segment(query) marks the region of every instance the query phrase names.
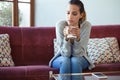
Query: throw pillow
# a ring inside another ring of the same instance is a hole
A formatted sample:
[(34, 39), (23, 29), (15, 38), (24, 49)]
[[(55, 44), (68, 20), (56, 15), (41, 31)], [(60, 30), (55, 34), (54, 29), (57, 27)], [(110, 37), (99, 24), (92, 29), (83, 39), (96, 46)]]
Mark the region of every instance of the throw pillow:
[(115, 37), (108, 37), (104, 38), (93, 38), (89, 39), (88, 46), (87, 45), (88, 49), (87, 47), (88, 55), (94, 64), (109, 63), (111, 63), (120, 62), (120, 52), (117, 40)]
[(7, 34), (0, 34), (0, 66), (14, 66), (14, 62), (13, 62), (11, 54), (11, 50), (9, 40), (9, 35)]
[(54, 54), (57, 53), (58, 49), (58, 46), (56, 46), (60, 44), (57, 43), (57, 41), (56, 37), (53, 41), (54, 45)]

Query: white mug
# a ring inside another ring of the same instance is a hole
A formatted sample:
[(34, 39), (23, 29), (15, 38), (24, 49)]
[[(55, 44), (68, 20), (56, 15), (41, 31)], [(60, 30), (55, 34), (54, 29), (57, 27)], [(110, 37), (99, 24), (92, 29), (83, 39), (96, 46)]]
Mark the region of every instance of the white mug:
[[(68, 35), (67, 34), (67, 38), (72, 38), (73, 39), (77, 38), (75, 35), (71, 34), (69, 34), (68, 33), (69, 26), (66, 26), (67, 30), (66, 28), (66, 32)], [(74, 27), (73, 26), (73, 28), (74, 28)]]

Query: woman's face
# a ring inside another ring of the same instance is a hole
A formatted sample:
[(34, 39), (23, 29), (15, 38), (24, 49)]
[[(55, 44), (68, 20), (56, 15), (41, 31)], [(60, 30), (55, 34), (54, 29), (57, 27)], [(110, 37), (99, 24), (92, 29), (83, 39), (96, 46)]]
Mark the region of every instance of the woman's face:
[(79, 25), (78, 22), (79, 24), (79, 19), (82, 18), (82, 17), (79, 10), (80, 10), (78, 6), (76, 5), (70, 4), (69, 6), (68, 4), (67, 15), (67, 19), (68, 25), (73, 26), (78, 26)]

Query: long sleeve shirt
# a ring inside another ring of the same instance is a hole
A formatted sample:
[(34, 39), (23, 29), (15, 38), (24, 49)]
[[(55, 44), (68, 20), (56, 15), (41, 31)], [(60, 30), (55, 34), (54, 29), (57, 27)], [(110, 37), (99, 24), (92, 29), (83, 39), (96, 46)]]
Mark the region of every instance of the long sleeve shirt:
[[(67, 27), (68, 25), (66, 21), (59, 21), (56, 25), (56, 34), (57, 44), (60, 44), (58, 46), (58, 50), (55, 54), (55, 55), (51, 60), (49, 64), (51, 67), (51, 62), (60, 55), (63, 56), (70, 57), (72, 55), (73, 56), (80, 57), (78, 56), (83, 56), (87, 59), (90, 64), (89, 69), (91, 69), (95, 66), (94, 65), (91, 61), (87, 55), (87, 46), (90, 35), (91, 28), (91, 24), (87, 21), (85, 21), (81, 24), (80, 25), (80, 41), (78, 41), (74, 40), (74, 44), (72, 44), (68, 41), (65, 40), (64, 36), (63, 31), (66, 25)], [(71, 48), (72, 45), (72, 50)]]

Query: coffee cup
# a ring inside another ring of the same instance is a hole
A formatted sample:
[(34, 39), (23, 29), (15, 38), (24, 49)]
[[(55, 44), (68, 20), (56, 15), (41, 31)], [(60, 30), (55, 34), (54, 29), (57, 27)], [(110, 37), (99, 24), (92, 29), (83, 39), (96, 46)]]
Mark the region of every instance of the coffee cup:
[[(74, 39), (78, 37), (71, 33), (72, 31), (70, 31), (70, 33), (69, 33), (68, 29), (69, 30), (69, 27), (71, 27), (71, 28), (76, 28), (72, 26), (66, 26), (67, 29), (66, 29), (66, 32), (68, 34), (67, 37), (68, 39), (71, 38)], [(72, 30), (72, 29), (71, 30)]]

